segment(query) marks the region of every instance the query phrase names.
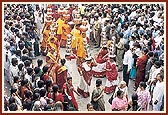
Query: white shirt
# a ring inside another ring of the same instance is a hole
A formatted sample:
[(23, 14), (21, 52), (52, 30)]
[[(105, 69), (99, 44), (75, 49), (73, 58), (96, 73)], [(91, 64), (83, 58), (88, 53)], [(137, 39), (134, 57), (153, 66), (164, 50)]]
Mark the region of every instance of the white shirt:
[(26, 73), (25, 78), (26, 80), (27, 78), (29, 82), (32, 83), (32, 76), (31, 76)]
[[(4, 60), (4, 67), (5, 69), (9, 69), (11, 62), (11, 57), (12, 55), (10, 50), (6, 50), (5, 48), (4, 53), (5, 51)], [(6, 58), (6, 54), (7, 56), (7, 61)]]
[(125, 52), (123, 62), (124, 65), (128, 65), (128, 70), (130, 70), (132, 66), (132, 54), (131, 50), (129, 50)]
[(152, 75), (156, 68), (153, 64), (152, 66), (149, 73), (149, 80), (148, 80), (149, 82), (152, 78)]
[(35, 11), (34, 13), (35, 19), (35, 23), (37, 23), (38, 11)]
[(90, 38), (90, 33), (91, 31), (90, 26), (90, 25), (87, 21), (87, 25), (86, 25), (88, 29), (86, 32), (86, 37)]
[(158, 102), (161, 102), (164, 94), (164, 82), (157, 81), (155, 88), (154, 86), (153, 95), (153, 99), (152, 99), (154, 103), (157, 99)]
[(137, 16), (137, 15), (136, 11), (134, 11), (130, 14), (129, 18), (130, 16), (130, 19), (135, 19), (133, 18)]
[(94, 18), (90, 18), (90, 24), (94, 24)]
[(131, 34), (133, 34), (136, 30), (136, 25), (130, 27)]
[(156, 47), (157, 46), (160, 44), (163, 37), (163, 36), (158, 35), (158, 37), (157, 35), (154, 39), (156, 43)]
[(130, 41), (129, 43), (130, 47), (131, 50), (134, 46), (133, 47), (134, 41)]
[(17, 65), (15, 66), (11, 65), (10, 68), (9, 72), (10, 70), (10, 80), (11, 86), (14, 82), (13, 80), (15, 76), (19, 76), (18, 75), (19, 70)]
[(68, 75), (72, 77), (72, 61), (70, 60), (66, 60), (65, 66), (66, 66), (68, 71)]
[(152, 74), (151, 82), (152, 81), (154, 81), (158, 73), (160, 73), (161, 68), (160, 70), (160, 68), (156, 68)]
[(19, 72), (17, 64), (16, 66), (11, 65), (10, 68), (10, 70), (11, 76), (16, 77), (14, 76), (18, 76), (18, 72)]
[(10, 35), (10, 31), (6, 29), (4, 29), (4, 33), (6, 37), (9, 37)]
[(143, 25), (145, 24), (145, 19), (146, 21), (145, 16), (143, 20), (143, 17), (139, 17), (138, 20), (139, 23)]
[(16, 98), (16, 103), (21, 107), (22, 107), (22, 103), (18, 96), (14, 96), (15, 100)]

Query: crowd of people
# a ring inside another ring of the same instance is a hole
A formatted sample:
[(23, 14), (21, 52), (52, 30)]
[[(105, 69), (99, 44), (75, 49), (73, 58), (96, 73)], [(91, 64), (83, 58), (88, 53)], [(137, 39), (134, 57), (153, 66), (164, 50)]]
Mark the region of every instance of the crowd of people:
[[(4, 95), (4, 111), (79, 111), (78, 104), (76, 100), (75, 95), (85, 98), (91, 98), (90, 103), (86, 104), (88, 111), (106, 111), (105, 104), (104, 95), (112, 94), (111, 105), (111, 111), (164, 111), (164, 90), (165, 86), (164, 75), (164, 36), (165, 38), (164, 25), (165, 9), (164, 4), (4, 4), (4, 28), (3, 33), (4, 71), (4, 79), (10, 86), (10, 96)], [(75, 88), (72, 81), (75, 77), (73, 74), (72, 60), (76, 60), (77, 69), (80, 76), (79, 85)], [(128, 88), (130, 79), (135, 80), (134, 88), (134, 92), (129, 100)], [(90, 89), (92, 77), (97, 77), (96, 86), (91, 93)], [(97, 54), (91, 55), (90, 47), (100, 49)], [(35, 59), (40, 56), (44, 56), (46, 60), (37, 59), (37, 65), (33, 64)], [(60, 49), (65, 49), (66, 53), (62, 57)], [(106, 82), (103, 86), (101, 78), (106, 78)]]

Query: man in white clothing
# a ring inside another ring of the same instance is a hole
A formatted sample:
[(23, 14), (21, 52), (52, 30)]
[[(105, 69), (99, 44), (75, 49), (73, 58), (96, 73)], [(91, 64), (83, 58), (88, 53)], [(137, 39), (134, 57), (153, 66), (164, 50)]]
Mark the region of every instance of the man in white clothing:
[(164, 94), (164, 83), (163, 78), (164, 80), (164, 75), (158, 74), (156, 78), (157, 82), (156, 81), (156, 86), (154, 87), (153, 94), (153, 100), (152, 98), (153, 104), (153, 111), (160, 111), (161, 105), (162, 105), (162, 101)]
[(12, 86), (14, 82), (15, 81), (13, 81), (15, 76), (18, 76), (18, 70), (19, 72), (18, 68), (17, 64), (18, 66), (18, 59), (16, 58), (12, 58), (11, 60), (11, 64), (9, 69), (11, 70), (9, 70), (10, 74), (10, 80), (9, 78), (10, 82), (11, 87)]
[(65, 56), (66, 61), (65, 66), (67, 67), (68, 71), (68, 76), (71, 77), (72, 77), (72, 62), (71, 58), (70, 53), (67, 53)]
[(10, 70), (9, 72), (10, 68), (9, 70), (11, 63), (11, 57), (12, 55), (10, 49), (10, 44), (7, 42), (5, 42), (5, 46), (4, 53), (5, 51), (4, 55), (5, 53), (4, 58), (4, 67), (5, 75), (5, 79), (9, 84), (10, 82)]
[(124, 44), (124, 48), (125, 52), (123, 62), (123, 79), (126, 83), (128, 87), (129, 79), (129, 75), (132, 65), (132, 52), (131, 52), (129, 44)]

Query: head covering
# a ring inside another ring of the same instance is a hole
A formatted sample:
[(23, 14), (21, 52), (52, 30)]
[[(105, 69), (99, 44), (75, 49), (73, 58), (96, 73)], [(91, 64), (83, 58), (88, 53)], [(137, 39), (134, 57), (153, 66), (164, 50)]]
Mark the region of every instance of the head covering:
[(108, 22), (111, 20), (109, 18), (105, 18), (105, 21)]
[(125, 81), (121, 81), (120, 84), (121, 85), (126, 84), (126, 82)]
[(46, 15), (46, 18), (52, 18), (52, 16), (50, 15)]

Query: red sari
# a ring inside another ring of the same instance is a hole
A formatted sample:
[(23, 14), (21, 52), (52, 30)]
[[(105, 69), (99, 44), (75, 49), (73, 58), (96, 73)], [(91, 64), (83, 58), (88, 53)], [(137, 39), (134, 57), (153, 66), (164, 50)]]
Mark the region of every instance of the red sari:
[[(101, 49), (101, 50), (96, 58), (97, 59), (95, 59), (98, 64), (97, 67), (93, 67), (93, 73), (94, 77), (104, 77), (106, 75), (106, 71), (102, 69), (104, 68), (102, 67), (105, 67), (105, 63), (107, 59), (107, 57), (105, 55), (109, 52), (107, 50)], [(100, 71), (99, 68), (102, 68)]]
[(99, 63), (103, 63), (107, 61), (105, 60), (107, 59), (103, 58), (108, 52), (107, 50), (102, 49), (96, 58), (96, 62)]
[(92, 70), (91, 69), (88, 71), (86, 71), (84, 67), (81, 67), (82, 72), (84, 79), (89, 86), (90, 86), (92, 77)]
[(78, 105), (75, 98), (74, 93), (73, 94), (74, 89), (73, 85), (67, 84), (69, 83), (64, 83), (63, 88), (64, 91), (66, 89), (67, 90), (67, 94), (72, 97), (71, 101), (74, 106), (76, 109), (77, 111), (78, 109)]
[(57, 93), (55, 100), (57, 102), (58, 101), (62, 101), (60, 102), (64, 103), (64, 99), (62, 93)]
[(109, 61), (107, 61), (106, 64), (106, 70), (107, 68), (106, 72), (106, 76), (109, 81), (117, 80), (118, 72), (117, 68), (115, 64)]
[(56, 82), (59, 88), (59, 90), (62, 90), (63, 86), (66, 81), (67, 77), (67, 71), (68, 71), (66, 67), (67, 66), (58, 66), (60, 67), (56, 67), (55, 69), (56, 77), (56, 81), (58, 82)]
[(106, 81), (105, 88), (104, 92), (110, 94), (108, 93), (112, 93), (115, 89), (115, 88), (117, 85), (117, 81), (118, 71), (116, 66), (115, 63), (113, 63), (108, 60), (106, 63), (106, 76), (107, 80)]
[(47, 97), (52, 99), (56, 102), (61, 101), (63, 104), (64, 102), (64, 98), (62, 94), (63, 93), (57, 93), (54, 100), (54, 93), (50, 92), (51, 93), (48, 93)]
[(145, 70), (148, 59), (147, 55), (143, 55), (137, 59), (136, 66), (137, 70), (136, 74), (135, 87), (138, 88), (140, 82), (143, 81), (144, 81), (145, 77)]
[[(90, 96), (89, 91), (89, 89), (88, 91), (90, 84), (91, 86), (92, 72), (92, 64), (88, 65), (85, 63), (87, 62), (84, 63), (80, 66), (78, 70), (81, 71), (82, 71), (82, 75), (81, 78), (80, 83), (77, 89), (78, 93), (84, 97), (85, 98), (89, 97)], [(87, 71), (86, 68), (89, 68)]]

